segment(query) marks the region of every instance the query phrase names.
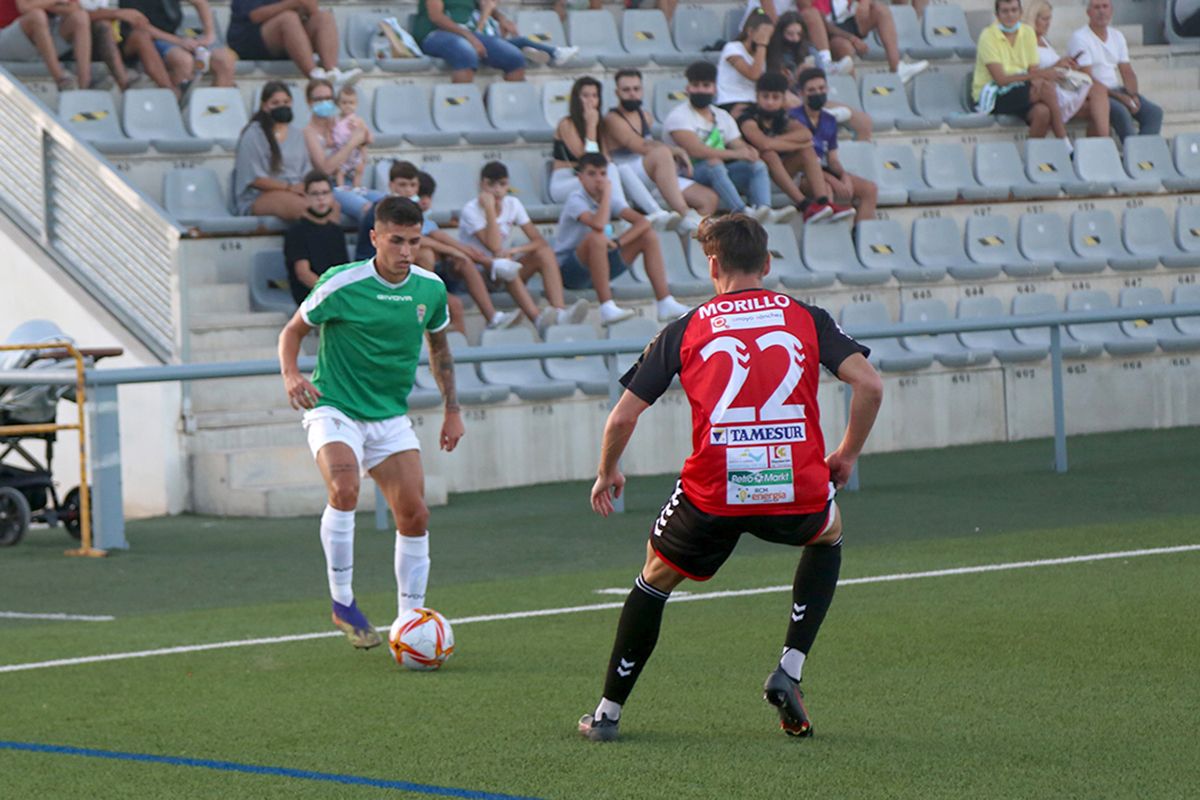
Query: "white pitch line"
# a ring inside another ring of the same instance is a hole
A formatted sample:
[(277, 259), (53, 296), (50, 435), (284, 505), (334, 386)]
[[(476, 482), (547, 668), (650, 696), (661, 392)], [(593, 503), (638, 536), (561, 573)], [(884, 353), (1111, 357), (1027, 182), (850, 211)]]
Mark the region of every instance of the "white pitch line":
[[(1036, 560), (979, 565), (917, 572), (897, 573), (839, 580), (839, 586), (857, 585), (972, 574), (1083, 563), (1088, 562), (1200, 551), (1200, 544), (1089, 554)], [(239, 640), (34, 662), (0, 665), (0, 673), (23, 671), (84, 664), (260, 645), (276, 644), (342, 636), (340, 631), (321, 632)], [(623, 602), (595, 604), (473, 616), (450, 620), (452, 625), (554, 616), (622, 608)], [(672, 598), (671, 602), (684, 602), (785, 592), (792, 590), (789, 584), (748, 589), (707, 592)]]
[(107, 615), (80, 615), (61, 613), (35, 613), (8, 611), (0, 611), (0, 618), (11, 619), (66, 621), (105, 622), (116, 620), (115, 616)]

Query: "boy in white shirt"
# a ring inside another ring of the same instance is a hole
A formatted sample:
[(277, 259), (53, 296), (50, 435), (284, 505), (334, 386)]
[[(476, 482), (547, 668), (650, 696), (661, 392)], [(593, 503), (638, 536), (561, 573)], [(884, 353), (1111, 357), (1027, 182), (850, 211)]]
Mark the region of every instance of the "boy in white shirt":
[(1067, 50), (1077, 61), (1081, 68), (1109, 90), (1110, 126), (1121, 141), (1133, 134), (1156, 135), (1161, 131), (1163, 110), (1138, 93), (1138, 78), (1131, 67), (1126, 40), (1120, 31), (1110, 27), (1113, 13), (1111, 0), (1089, 0), (1086, 11), (1090, 23), (1071, 34)]

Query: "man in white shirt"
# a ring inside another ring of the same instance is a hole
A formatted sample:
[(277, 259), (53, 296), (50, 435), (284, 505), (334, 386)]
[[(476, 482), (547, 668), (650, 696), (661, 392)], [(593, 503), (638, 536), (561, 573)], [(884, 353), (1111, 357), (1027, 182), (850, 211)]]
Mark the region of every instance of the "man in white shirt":
[(1163, 110), (1138, 93), (1138, 80), (1131, 66), (1126, 40), (1120, 31), (1109, 27), (1112, 19), (1112, 0), (1089, 0), (1086, 11), (1090, 24), (1075, 31), (1070, 38), (1067, 52), (1076, 59), (1081, 68), (1109, 90), (1110, 116), (1111, 127), (1121, 141), (1132, 134), (1157, 135), (1161, 130)]

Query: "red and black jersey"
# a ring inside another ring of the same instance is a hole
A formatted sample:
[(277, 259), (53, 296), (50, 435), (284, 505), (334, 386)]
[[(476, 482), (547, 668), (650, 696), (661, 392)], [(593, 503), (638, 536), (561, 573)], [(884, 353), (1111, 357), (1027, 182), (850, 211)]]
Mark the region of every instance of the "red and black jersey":
[(844, 359), (858, 352), (868, 356), (870, 350), (845, 334), (825, 310), (765, 289), (752, 289), (716, 296), (664, 328), (621, 380), (624, 387), (649, 404), (657, 401), (678, 374), (693, 411), (693, 452), (684, 465), (681, 478), (684, 494), (703, 512), (723, 516), (805, 514), (822, 511), (831, 496), (817, 401), (819, 363), (835, 374)]

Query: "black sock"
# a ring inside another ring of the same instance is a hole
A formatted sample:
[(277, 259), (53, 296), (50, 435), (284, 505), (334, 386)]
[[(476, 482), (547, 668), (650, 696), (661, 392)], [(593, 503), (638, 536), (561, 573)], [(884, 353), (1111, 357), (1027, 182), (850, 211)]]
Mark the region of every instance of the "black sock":
[(815, 202), (820, 205), (828, 205), (830, 202), (829, 197), (823, 195), (815, 198)]
[(842, 551), (840, 538), (832, 545), (812, 545), (805, 547), (796, 571), (793, 586), (793, 605), (785, 642), (786, 646), (807, 654), (810, 650), (833, 598), (839, 576)]
[(628, 596), (621, 614), (606, 676), (603, 697), (616, 703), (624, 704), (632, 690), (646, 662), (654, 650), (660, 630), (664, 607), (669, 594), (651, 586), (639, 575), (632, 590)]

